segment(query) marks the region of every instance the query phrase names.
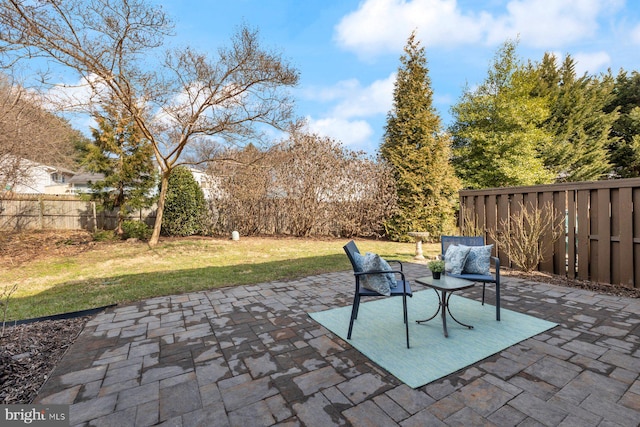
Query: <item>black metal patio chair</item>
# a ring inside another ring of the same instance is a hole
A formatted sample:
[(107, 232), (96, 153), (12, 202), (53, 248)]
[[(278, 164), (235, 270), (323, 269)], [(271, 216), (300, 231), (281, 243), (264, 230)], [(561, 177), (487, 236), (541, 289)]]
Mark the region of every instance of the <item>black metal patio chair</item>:
[[(460, 274), (445, 273), (446, 275), (476, 282), (482, 283), (483, 287), (482, 296), (482, 303), (484, 306), (485, 298), (485, 288), (487, 284), (495, 284), (495, 292), (496, 320), (500, 322), (500, 259), (491, 255), (489, 260), (493, 261), (495, 269), (495, 274), (482, 274), (468, 273), (463, 270)], [(485, 246), (485, 241), (483, 236), (441, 236), (442, 259), (446, 262), (445, 255), (447, 250), (450, 245), (480, 246)]]
[(377, 275), (392, 274), (396, 276), (397, 287), (390, 289), (390, 296), (402, 296), (403, 300), (403, 319), (405, 324), (407, 348), (410, 348), (409, 337), (407, 302), (407, 296), (412, 298), (412, 293), (410, 283), (406, 279), (403, 270), (402, 262), (395, 260), (387, 260), (387, 262), (399, 265), (399, 270), (383, 270), (363, 271), (361, 264), (356, 258), (361, 255), (353, 239), (343, 247), (352, 265), (355, 278), (355, 290), (347, 338), (351, 339), (354, 322), (357, 319), (361, 297), (379, 297), (383, 295), (373, 290), (368, 289), (362, 286), (361, 280), (364, 276), (371, 275)]

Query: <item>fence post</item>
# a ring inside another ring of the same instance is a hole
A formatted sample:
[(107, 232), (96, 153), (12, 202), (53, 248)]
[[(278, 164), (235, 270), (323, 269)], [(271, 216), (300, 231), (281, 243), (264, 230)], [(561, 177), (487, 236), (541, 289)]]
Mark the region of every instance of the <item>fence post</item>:
[(43, 199), (41, 195), (38, 196), (39, 216), (40, 228), (45, 230), (44, 212), (45, 206), (44, 208), (44, 203)]
[(92, 214), (93, 222), (93, 230), (91, 230), (95, 233), (97, 231), (97, 227), (98, 223), (97, 222), (96, 205), (95, 201), (91, 201)]

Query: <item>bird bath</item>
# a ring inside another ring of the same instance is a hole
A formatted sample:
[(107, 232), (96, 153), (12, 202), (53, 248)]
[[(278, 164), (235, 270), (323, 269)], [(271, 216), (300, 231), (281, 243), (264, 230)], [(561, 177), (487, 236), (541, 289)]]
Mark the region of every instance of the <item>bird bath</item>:
[(415, 260), (423, 260), (425, 259), (423, 255), (422, 248), (422, 242), (430, 236), (429, 232), (409, 232), (408, 235), (414, 238), (416, 243), (416, 253), (414, 257)]

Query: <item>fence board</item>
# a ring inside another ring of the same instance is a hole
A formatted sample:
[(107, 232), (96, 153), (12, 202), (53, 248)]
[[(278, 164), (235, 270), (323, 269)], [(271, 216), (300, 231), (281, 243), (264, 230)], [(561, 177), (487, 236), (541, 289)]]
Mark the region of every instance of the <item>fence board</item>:
[[(508, 223), (506, 220), (509, 216), (509, 195), (498, 195), (497, 219), (496, 219), (498, 230), (496, 231), (500, 234), (508, 232)], [(509, 262), (507, 254), (502, 250), (499, 246), (497, 249), (501, 265), (509, 266), (508, 262)]]
[(486, 236), (486, 228), (485, 223), (486, 225), (485, 206), (485, 196), (479, 196), (475, 198), (475, 212), (477, 227), (482, 230), (484, 236)]
[[(539, 243), (541, 252), (543, 255), (543, 260), (540, 264), (540, 270), (549, 273), (554, 273), (554, 263), (553, 261), (554, 257), (553, 236), (548, 234), (544, 235)], [(549, 206), (554, 212), (553, 201), (553, 192), (549, 191), (540, 193), (538, 206), (542, 207)]]
[(633, 268), (628, 268), (634, 265), (633, 222), (633, 196), (632, 189), (628, 188), (622, 188), (619, 192), (619, 216), (618, 220), (619, 252), (619, 262), (618, 266), (619, 272), (619, 280), (617, 283), (627, 287), (633, 287), (634, 283), (633, 272)]
[[(539, 240), (543, 249), (551, 247), (553, 256), (540, 264), (538, 269), (579, 279), (618, 284), (630, 287), (640, 287), (640, 209), (636, 210), (635, 206), (640, 203), (640, 178), (519, 187), (478, 190), (464, 190), (460, 192), (461, 210), (485, 208), (487, 213), (495, 207), (496, 217), (477, 215), (477, 227), (504, 232), (502, 223), (512, 223), (513, 217), (523, 206), (527, 209), (536, 209), (551, 201), (555, 212), (566, 215), (565, 222), (566, 226), (564, 236), (552, 244), (548, 235)], [(508, 266), (512, 263), (505, 254), (499, 253), (503, 265)], [(480, 198), (486, 202), (480, 203)]]
[[(566, 275), (567, 261), (566, 249), (567, 241), (565, 223), (563, 219), (562, 230), (563, 230), (562, 234), (553, 244), (552, 252), (553, 264), (552, 273)], [(553, 193), (552, 205), (554, 208), (554, 220), (566, 218), (567, 207), (566, 203), (567, 195), (566, 191)]]
[[(486, 230), (491, 230), (495, 231), (497, 228), (497, 209), (496, 198), (493, 196), (488, 196), (486, 199), (485, 211), (486, 213)], [(497, 249), (494, 241), (487, 232), (485, 240), (486, 240), (486, 244), (493, 244), (492, 255), (496, 257)]]
[(610, 211), (610, 189), (600, 189), (596, 190), (598, 199), (597, 207), (598, 211), (598, 258), (597, 262), (598, 270), (597, 281), (603, 283), (611, 283), (611, 234)]
[(589, 265), (591, 241), (590, 239), (591, 231), (590, 208), (589, 210), (590, 196), (590, 190), (580, 190), (578, 193), (578, 213), (577, 215), (578, 221), (576, 226), (578, 230), (577, 248), (578, 258), (578, 278), (582, 280), (590, 280), (590, 270)]
[(576, 203), (577, 191), (567, 191), (567, 236), (566, 240), (567, 262), (567, 276), (572, 279), (576, 278), (577, 256), (576, 248), (577, 244), (577, 236), (576, 232), (577, 218), (577, 207)]

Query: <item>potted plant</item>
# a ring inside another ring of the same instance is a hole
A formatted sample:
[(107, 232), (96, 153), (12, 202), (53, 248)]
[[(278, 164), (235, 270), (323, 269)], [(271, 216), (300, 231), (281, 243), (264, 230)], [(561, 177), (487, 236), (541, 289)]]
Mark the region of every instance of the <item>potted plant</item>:
[(430, 269), (432, 273), (433, 279), (438, 280), (440, 279), (441, 275), (445, 268), (445, 263), (443, 260), (435, 259), (437, 260), (433, 260), (429, 261), (427, 265), (429, 269)]

